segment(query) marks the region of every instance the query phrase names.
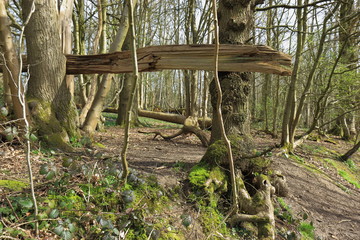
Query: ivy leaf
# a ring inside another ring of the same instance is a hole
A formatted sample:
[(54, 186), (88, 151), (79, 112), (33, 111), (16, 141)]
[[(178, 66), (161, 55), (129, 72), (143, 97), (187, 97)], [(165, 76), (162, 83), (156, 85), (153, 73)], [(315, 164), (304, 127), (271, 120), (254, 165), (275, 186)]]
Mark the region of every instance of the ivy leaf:
[(55, 171), (52, 170), (47, 173), (45, 178), (48, 180), (50, 180), (54, 178), (56, 174)]
[(69, 230), (71, 233), (75, 232), (76, 228), (74, 224), (73, 223), (69, 223), (68, 226)]
[(59, 210), (58, 209), (54, 209), (49, 213), (49, 217), (54, 219), (55, 217), (56, 219), (59, 215)]
[(49, 165), (47, 164), (42, 164), (40, 167), (39, 173), (42, 175), (44, 175), (48, 173), (49, 171)]
[(0, 111), (1, 111), (1, 115), (5, 117), (9, 114), (7, 113), (9, 113), (7, 108), (6, 107), (2, 107)]
[(70, 231), (63, 231), (61, 235), (61, 237), (65, 240), (71, 240), (72, 239), (72, 235)]
[(59, 226), (55, 227), (54, 231), (57, 235), (61, 236), (64, 231), (64, 227), (61, 225), (57, 225)]
[(28, 208), (28, 209), (33, 207), (33, 203), (32, 200), (28, 199), (20, 199), (18, 202), (22, 207), (27, 208)]

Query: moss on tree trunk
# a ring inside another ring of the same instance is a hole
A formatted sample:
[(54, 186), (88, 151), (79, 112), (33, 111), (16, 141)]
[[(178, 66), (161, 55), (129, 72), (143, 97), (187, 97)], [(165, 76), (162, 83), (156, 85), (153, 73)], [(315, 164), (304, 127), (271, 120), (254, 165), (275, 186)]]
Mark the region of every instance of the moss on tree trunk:
[[(79, 135), (78, 130), (78, 122), (76, 109), (71, 92), (71, 83), (66, 81), (66, 58), (63, 53), (62, 48), (62, 42), (59, 34), (60, 30), (59, 14), (56, 3), (52, 1), (48, 1), (34, 0), (35, 10), (30, 19), (25, 29), (27, 52), (27, 58), (30, 76), (28, 84), (27, 98), (31, 115), (36, 129), (41, 140), (46, 142), (49, 146), (67, 150), (71, 149), (68, 143), (70, 138)], [(27, 18), (32, 2), (28, 1), (22, 1), (24, 11), (23, 14), (25, 20)]]
[[(285, 193), (284, 184), (279, 184), (278, 174), (272, 174), (270, 167), (270, 162), (267, 158), (260, 156), (256, 156), (256, 154), (250, 140), (246, 137), (242, 137), (238, 135), (231, 135), (229, 138), (231, 142), (233, 150), (236, 169), (236, 179), (238, 190), (238, 199), (240, 211), (232, 215), (229, 220), (229, 224), (247, 226), (251, 228), (257, 227), (254, 233), (260, 239), (275, 239), (275, 226), (274, 209), (272, 201), (272, 197), (275, 192), (280, 193)], [(189, 175), (189, 179), (195, 191), (203, 191), (207, 197), (204, 203), (211, 207), (218, 208), (223, 211), (227, 206), (220, 206), (219, 202), (223, 202), (222, 197), (230, 195), (229, 191), (231, 183), (228, 176), (226, 155), (227, 153), (225, 145), (221, 139), (209, 146), (201, 162), (192, 169)], [(276, 186), (281, 189), (275, 189)], [(248, 222), (248, 224), (243, 223)]]

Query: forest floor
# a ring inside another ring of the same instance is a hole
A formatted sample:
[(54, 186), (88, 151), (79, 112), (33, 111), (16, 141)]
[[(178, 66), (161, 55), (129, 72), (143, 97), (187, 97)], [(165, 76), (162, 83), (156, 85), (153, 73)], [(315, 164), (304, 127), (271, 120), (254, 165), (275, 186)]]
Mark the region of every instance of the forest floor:
[[(335, 159), (338, 153), (344, 153), (352, 145), (337, 139), (325, 139), (308, 140), (295, 151), (294, 155), (274, 154), (270, 156), (272, 163), (272, 168), (280, 170), (286, 178), (290, 189), (289, 196), (284, 199), (294, 218), (302, 219), (312, 223), (315, 228), (315, 239), (332, 239), (351, 240), (360, 239), (360, 154), (356, 153), (347, 165), (339, 162)], [(160, 131), (167, 134), (174, 133), (176, 129), (159, 129), (153, 128), (135, 128), (131, 130), (130, 141), (128, 152), (129, 167), (141, 173), (154, 175), (165, 188), (174, 188), (180, 186), (187, 177), (189, 170), (200, 161), (206, 150), (195, 136), (184, 136), (176, 138), (171, 141), (165, 141), (160, 138), (153, 139), (154, 134), (146, 134), (137, 132), (140, 130), (144, 132)], [(0, 147), (0, 180), (26, 179), (27, 168), (22, 149), (18, 147), (9, 146), (3, 143)], [(105, 131), (96, 133), (95, 140), (99, 144), (95, 151), (101, 152), (102, 156), (118, 156), (121, 150), (124, 132), (121, 127), (107, 127)], [(263, 150), (279, 141), (261, 132), (254, 132), (254, 140), (258, 150)], [(40, 166), (43, 162), (36, 153), (33, 159), (35, 179), (41, 178), (38, 174)], [(195, 232), (189, 239), (202, 239), (202, 232)], [(284, 219), (277, 219), (277, 225), (284, 225)], [(185, 211), (176, 209), (173, 211)], [(2, 191), (0, 185), (0, 196)]]

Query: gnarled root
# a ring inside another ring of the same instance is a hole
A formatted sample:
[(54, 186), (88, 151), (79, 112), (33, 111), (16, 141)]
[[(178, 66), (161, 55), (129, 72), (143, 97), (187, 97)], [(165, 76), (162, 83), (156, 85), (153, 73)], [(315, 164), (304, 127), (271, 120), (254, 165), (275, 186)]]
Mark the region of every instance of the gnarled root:
[(261, 185), (258, 191), (255, 195), (251, 197), (245, 188), (242, 178), (238, 174), (237, 180), (239, 188), (239, 197), (240, 209), (245, 212), (253, 214), (246, 214), (236, 213), (230, 218), (229, 223), (232, 225), (236, 225), (242, 222), (253, 222), (257, 223), (258, 227), (258, 239), (275, 239), (275, 224), (274, 209), (271, 197), (275, 192), (275, 188), (271, 184), (269, 180), (265, 175), (261, 175), (257, 177), (258, 183)]

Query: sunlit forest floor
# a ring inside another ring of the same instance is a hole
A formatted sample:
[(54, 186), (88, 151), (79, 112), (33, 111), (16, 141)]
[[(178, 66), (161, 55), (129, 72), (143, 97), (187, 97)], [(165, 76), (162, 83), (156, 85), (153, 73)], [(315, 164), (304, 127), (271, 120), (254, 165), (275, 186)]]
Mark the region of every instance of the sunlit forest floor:
[[(289, 197), (275, 199), (276, 205), (275, 214), (277, 218), (276, 223), (278, 231), (277, 239), (290, 239), (289, 231), (299, 232), (306, 231), (306, 226), (313, 228), (315, 235), (308, 235), (309, 239), (358, 239), (360, 232), (360, 154), (356, 153), (351, 159), (344, 163), (338, 161), (337, 157), (349, 149), (352, 145), (336, 138), (324, 137), (313, 137), (304, 142), (292, 155), (282, 155), (276, 154), (276, 150), (267, 156), (272, 160), (273, 169), (279, 169), (286, 178), (290, 189)], [(201, 159), (206, 150), (195, 136), (182, 136), (169, 141), (158, 138), (154, 139), (154, 134), (139, 133), (139, 130), (146, 132), (159, 131), (169, 134), (174, 133), (179, 126), (141, 119), (147, 123), (147, 127), (135, 128), (131, 130), (128, 158), (130, 167), (140, 175), (154, 176), (164, 189), (178, 189), (177, 193), (185, 191), (184, 186), (189, 170)], [(57, 169), (64, 168), (64, 158), (81, 156), (81, 161), (88, 166), (93, 175), (88, 181), (99, 181), (93, 176), (102, 177), (94, 174), (101, 163), (110, 159), (116, 162), (120, 153), (123, 140), (123, 128), (108, 125), (104, 131), (96, 133), (94, 138), (95, 142), (91, 147), (87, 145), (86, 141), (73, 143), (77, 151), (73, 153), (64, 153), (53, 150), (45, 150), (39, 145), (33, 147), (32, 154), (32, 161), (38, 196), (45, 195), (49, 184), (53, 183), (52, 179), (47, 180), (39, 173), (43, 164), (52, 161)], [(27, 168), (22, 144), (1, 143), (0, 148), (0, 195), (2, 201), (9, 201), (10, 197), (27, 190)], [(172, 215), (171, 223), (177, 229), (181, 229), (185, 232), (183, 236), (189, 239), (203, 239), (207, 237), (200, 228), (199, 214), (194, 207), (185, 200), (185, 194), (180, 194), (175, 205), (162, 214)], [(259, 151), (273, 145), (279, 141), (262, 132), (253, 132), (254, 140)], [(179, 217), (183, 212), (192, 216), (193, 222), (189, 227), (184, 228)], [(44, 238), (53, 239), (56, 235), (51, 233), (44, 233)], [(11, 222), (4, 222), (0, 213), (0, 220), (7, 226), (11, 226)], [(5, 204), (0, 202), (0, 210)], [(22, 222), (19, 216), (16, 222)], [(4, 230), (0, 229), (0, 236)], [(166, 217), (160, 214), (159, 218)]]

